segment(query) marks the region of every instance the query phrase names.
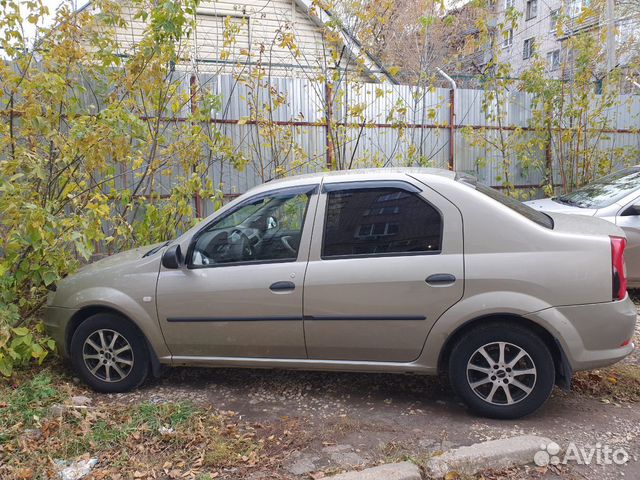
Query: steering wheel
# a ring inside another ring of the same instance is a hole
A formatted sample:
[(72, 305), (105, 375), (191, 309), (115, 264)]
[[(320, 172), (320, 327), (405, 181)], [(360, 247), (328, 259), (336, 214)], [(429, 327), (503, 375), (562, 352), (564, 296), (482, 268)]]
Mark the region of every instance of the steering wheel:
[(287, 235), (281, 237), (281, 241), (285, 248), (291, 253), (295, 255), (297, 255), (297, 251), (293, 248), (289, 242), (291, 241), (292, 237), (293, 236)]
[(228, 253), (231, 258), (236, 261), (249, 261), (255, 259), (255, 252), (252, 244), (248, 236), (244, 232), (239, 229), (235, 229), (228, 235), (227, 239), (229, 247)]

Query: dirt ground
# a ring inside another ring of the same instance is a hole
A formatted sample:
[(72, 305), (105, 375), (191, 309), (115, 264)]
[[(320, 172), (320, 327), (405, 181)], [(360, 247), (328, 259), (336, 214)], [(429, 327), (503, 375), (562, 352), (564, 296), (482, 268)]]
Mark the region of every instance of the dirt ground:
[[(436, 452), (472, 443), (524, 434), (536, 434), (550, 438), (564, 448), (571, 442), (584, 447), (598, 444), (624, 448), (631, 456), (624, 466), (571, 465), (547, 469), (531, 467), (487, 474), (492, 478), (585, 478), (589, 479), (640, 478), (640, 404), (582, 391), (567, 392), (556, 389), (544, 407), (529, 417), (516, 421), (499, 421), (475, 417), (455, 398), (446, 383), (436, 378), (374, 374), (330, 373), (262, 370), (172, 368), (159, 379), (150, 381), (137, 391), (128, 394), (92, 395), (95, 404), (129, 405), (144, 402), (160, 403), (184, 401), (237, 413), (240, 419), (258, 425), (276, 425), (289, 430), (294, 440), (275, 469), (253, 471), (250, 479), (285, 478), (289, 479), (319, 478), (324, 474), (401, 459), (410, 459), (420, 464)], [(640, 354), (636, 353), (624, 361), (633, 368), (640, 368)], [(223, 476), (235, 477), (231, 468)]]
[[(572, 391), (554, 390), (546, 404), (534, 414), (518, 421), (500, 421), (476, 417), (455, 397), (444, 379), (420, 376), (235, 369), (167, 368), (161, 378), (148, 380), (140, 389), (124, 394), (96, 394), (83, 385), (61, 361), (53, 359), (39, 369), (29, 369), (0, 384), (0, 479), (59, 478), (60, 468), (81, 460), (95, 459), (96, 464), (86, 480), (166, 479), (223, 480), (317, 480), (331, 474), (401, 460), (411, 460), (422, 468), (431, 456), (459, 446), (531, 433), (554, 440), (561, 449), (597, 449), (596, 457), (607, 448), (624, 450), (630, 458), (622, 465), (592, 461), (590, 465), (577, 463), (540, 468), (533, 465), (495, 472), (483, 472), (474, 478), (496, 479), (603, 479), (624, 478), (640, 479), (640, 350), (610, 368), (574, 374)], [(636, 327), (635, 344), (640, 342), (640, 325)]]

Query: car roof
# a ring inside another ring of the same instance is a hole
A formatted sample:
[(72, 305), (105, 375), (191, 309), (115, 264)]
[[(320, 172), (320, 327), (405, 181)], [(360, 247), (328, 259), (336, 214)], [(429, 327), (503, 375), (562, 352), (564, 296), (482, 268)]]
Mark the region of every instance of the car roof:
[(323, 180), (331, 183), (343, 181), (374, 179), (393, 178), (404, 175), (437, 176), (454, 180), (457, 172), (436, 168), (406, 167), (386, 167), (384, 168), (371, 168), (329, 171), (304, 174), (269, 181), (251, 189), (250, 192), (255, 192), (263, 190), (270, 190), (276, 188), (282, 188), (307, 184), (314, 184), (319, 183)]

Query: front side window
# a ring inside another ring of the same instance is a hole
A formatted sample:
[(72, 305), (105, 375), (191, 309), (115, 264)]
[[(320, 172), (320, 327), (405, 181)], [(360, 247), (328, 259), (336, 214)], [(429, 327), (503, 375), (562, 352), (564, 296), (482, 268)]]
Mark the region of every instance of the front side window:
[(311, 193), (300, 193), (300, 191), (285, 191), (265, 195), (241, 205), (221, 218), (217, 219), (198, 234), (193, 247), (190, 264), (197, 267), (252, 262), (279, 261), (292, 261), (297, 258), (305, 216)]
[(442, 232), (442, 219), (440, 213), (417, 194), (394, 188), (372, 188), (368, 189), (340, 190), (328, 193), (326, 217), (323, 241), (322, 258), (326, 258), (365, 255), (397, 255), (413, 253), (437, 253), (441, 250)]

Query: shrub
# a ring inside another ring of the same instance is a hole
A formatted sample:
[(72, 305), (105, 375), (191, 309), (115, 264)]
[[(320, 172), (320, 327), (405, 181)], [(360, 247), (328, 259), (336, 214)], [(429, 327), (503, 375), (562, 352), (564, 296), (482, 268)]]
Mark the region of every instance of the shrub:
[[(218, 197), (207, 171), (213, 162), (202, 161), (202, 157), (227, 160), (241, 167), (243, 158), (234, 153), (229, 139), (203, 121), (210, 113), (193, 108), (193, 93), (182, 87), (190, 81), (178, 65), (187, 53), (197, 0), (155, 2), (136, 0), (124, 8), (119, 1), (96, 0), (88, 10), (72, 11), (66, 4), (57, 12), (53, 28), (39, 29), (39, 40), (31, 46), (22, 35), (24, 22), (40, 24), (48, 11), (38, 2), (3, 1), (0, 19), (0, 47), (9, 58), (0, 65), (0, 248), (0, 374), (8, 376), (14, 367), (34, 359), (41, 363), (53, 346), (33, 316), (46, 301), (47, 288), (93, 255), (98, 246), (107, 254), (132, 246), (166, 240), (192, 225), (195, 217), (193, 197)], [(118, 44), (117, 29), (124, 25), (128, 15), (147, 23), (144, 39), (134, 47)], [(206, 104), (220, 104), (210, 97)]]

